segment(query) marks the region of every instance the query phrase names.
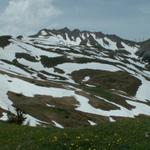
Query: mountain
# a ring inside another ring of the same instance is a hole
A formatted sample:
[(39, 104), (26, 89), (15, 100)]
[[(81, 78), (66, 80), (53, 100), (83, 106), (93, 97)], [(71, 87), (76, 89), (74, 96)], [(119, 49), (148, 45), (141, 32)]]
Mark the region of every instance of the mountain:
[(81, 31), (77, 29), (73, 30), (66, 28), (55, 30), (43, 29), (36, 34), (28, 36), (22, 36), (14, 37), (9, 35), (1, 36), (0, 39), (0, 83), (1, 87), (0, 94), (0, 120), (4, 121), (8, 120), (8, 112), (16, 116), (16, 108), (22, 110), (26, 118), (23, 124), (27, 124), (31, 126), (55, 126), (61, 128), (94, 125), (109, 121), (115, 121), (126, 118), (145, 117), (150, 117), (150, 94), (149, 90), (150, 84), (150, 73), (149, 60), (150, 44), (149, 40), (142, 42), (136, 42), (123, 39), (115, 35), (107, 35), (100, 32)]

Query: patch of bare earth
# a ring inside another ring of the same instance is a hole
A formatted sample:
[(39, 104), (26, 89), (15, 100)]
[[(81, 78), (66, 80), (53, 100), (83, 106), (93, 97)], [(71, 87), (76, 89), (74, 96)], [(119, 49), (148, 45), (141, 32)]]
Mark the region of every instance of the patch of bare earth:
[(59, 123), (65, 127), (72, 127), (87, 126), (89, 125), (88, 120), (94, 121), (95, 122), (99, 124), (99, 123), (103, 122), (108, 121), (108, 118), (102, 116), (85, 113), (78, 111), (75, 110), (76, 106), (77, 104), (78, 106), (78, 102), (72, 97), (55, 98), (48, 96), (40, 96), (36, 95), (35, 97), (27, 97), (20, 94), (17, 94), (9, 92), (8, 94), (9, 98), (13, 101), (15, 107), (20, 108), (25, 112), (40, 120), (48, 122), (51, 125), (49, 126), (53, 126), (52, 120), (54, 120)]

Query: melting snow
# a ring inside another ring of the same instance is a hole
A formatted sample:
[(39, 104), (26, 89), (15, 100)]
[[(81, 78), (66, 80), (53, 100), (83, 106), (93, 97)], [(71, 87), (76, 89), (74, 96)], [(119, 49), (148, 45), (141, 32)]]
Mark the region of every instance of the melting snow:
[(121, 42), (121, 44), (124, 48), (123, 49), (127, 51), (132, 55), (130, 56), (136, 58), (139, 57), (134, 54), (137, 52), (138, 48), (137, 47), (133, 47), (128, 45), (123, 42)]
[(133, 101), (131, 101), (127, 100), (128, 104), (133, 105), (131, 106), (136, 106), (134, 107), (136, 108), (132, 109), (132, 113), (136, 116), (141, 115), (139, 114), (150, 115), (150, 106), (149, 106), (145, 104)]
[[(83, 112), (105, 116), (109, 117), (109, 121), (116, 121), (111, 117), (116, 116), (129, 117), (133, 117), (137, 115), (142, 114), (150, 115), (150, 106), (143, 103), (135, 102), (136, 98), (142, 101), (150, 101), (150, 94), (149, 89), (150, 85), (150, 81), (146, 80), (142, 75), (150, 77), (150, 73), (147, 71), (141, 71), (133, 65), (137, 65), (144, 68), (144, 64), (140, 63), (136, 63), (131, 59), (127, 60), (132, 64), (125, 64), (122, 62), (108, 58), (103, 58), (100, 54), (97, 58), (93, 56), (97, 54), (94, 49), (91, 56), (85, 56), (81, 54), (76, 54), (72, 53), (68, 54), (68, 57), (80, 57), (95, 58), (112, 62), (121, 63), (117, 66), (107, 64), (95, 63), (85, 63), (81, 64), (75, 63), (65, 63), (54, 66), (64, 71), (63, 77), (68, 78), (69, 82), (73, 82), (73, 81), (68, 74), (70, 74), (75, 71), (83, 69), (102, 70), (107, 71), (111, 71), (113, 72), (122, 70), (126, 71), (135, 77), (141, 80), (142, 83), (137, 92), (135, 98), (133, 98), (134, 101), (127, 100), (127, 104), (128, 103), (136, 108), (129, 110), (122, 106), (109, 101), (101, 97), (97, 97), (103, 100), (116, 106), (120, 109), (107, 111), (100, 109), (95, 108), (89, 104), (89, 99), (83, 96), (76, 94), (74, 90), (70, 90), (58, 88), (46, 87), (38, 86), (16, 78), (12, 78), (6, 75), (0, 75), (0, 84), (4, 86), (0, 86), (0, 93), (1, 97), (0, 102), (0, 107), (6, 110), (10, 110), (11, 112), (15, 113), (15, 109), (12, 102), (7, 95), (9, 91), (16, 93), (22, 94), (26, 96), (34, 97), (36, 95), (47, 95), (55, 97), (73, 97), (80, 103), (75, 109)], [(24, 39), (24, 43), (19, 40), (11, 40), (15, 44), (11, 44), (4, 48), (6, 49), (1, 51), (0, 59), (3, 59), (11, 61), (15, 59), (16, 53), (24, 52), (29, 54), (32, 56), (40, 58), (41, 54), (50, 57), (58, 57), (63, 55), (52, 52), (42, 50), (31, 45), (29, 45), (34, 43), (28, 39)], [(57, 48), (64, 51), (69, 51), (69, 48), (62, 47), (50, 46), (50, 44), (59, 45), (63, 44), (67, 46), (72, 45), (74, 46), (74, 51), (81, 52), (81, 48), (77, 47), (81, 41), (80, 37), (72, 40), (71, 41), (67, 33), (65, 41), (61, 35), (56, 35), (58, 36), (52, 34), (52, 36), (35, 38), (35, 42), (38, 42), (42, 47), (41, 43), (44, 43), (43, 47), (56, 49)], [(30, 62), (24, 59), (18, 59), (18, 62), (27, 66), (37, 71), (43, 70), (56, 75), (61, 75), (54, 72), (54, 68), (44, 68), (40, 61), (38, 62)], [(0, 62), (0, 69), (4, 71), (10, 71), (15, 74), (25, 75), (23, 76), (31, 77), (31, 75), (19, 68), (1, 61)], [(104, 39), (96, 39), (95, 35), (92, 35), (99, 44), (103, 47), (107, 49), (118, 50), (117, 46), (115, 42), (105, 37)], [(29, 115), (26, 115), (27, 118), (24, 124), (29, 124), (33, 126), (39, 125), (42, 121), (39, 120)], [(131, 57), (137, 58), (136, 57), (135, 53), (138, 49), (138, 47), (133, 47), (126, 44), (122, 42), (123, 49), (127, 50), (131, 55)], [(7, 118), (6, 113), (3, 113), (0, 119), (5, 121)], [(51, 121), (58, 127), (62, 128), (64, 127), (54, 121)], [(83, 82), (90, 80), (90, 76), (86, 76), (83, 80)], [(92, 126), (95, 123), (89, 120), (87, 120)], [(48, 107), (54, 107), (56, 106), (47, 104)], [(109, 44), (104, 43), (105, 39)], [(25, 41), (29, 42), (30, 44), (26, 44)], [(126, 67), (120, 65), (122, 64), (126, 65)], [(82, 35), (82, 39), (86, 36)], [(89, 47), (91, 45), (88, 40)], [(91, 84), (86, 86), (92, 86)], [(42, 33), (43, 35), (46, 33)], [(36, 73), (34, 76), (36, 77)]]
[(137, 77), (141, 80), (142, 83), (138, 89), (136, 95), (137, 98), (143, 101), (150, 101), (150, 88), (149, 90), (150, 86), (150, 81), (146, 80), (144, 77), (140, 76)]
[(42, 29), (41, 34), (42, 36), (46, 36), (47, 34), (47, 32), (43, 30)]
[(91, 126), (93, 126), (98, 125), (94, 122), (89, 120), (88, 121)]
[(117, 120), (115, 120), (111, 117), (109, 117), (110, 122), (115, 122)]
[[(75, 108), (76, 110), (88, 113), (100, 115), (109, 117), (112, 116), (113, 116), (132, 117), (133, 119), (134, 115), (132, 111), (125, 108), (120, 105), (114, 103), (107, 100), (103, 98), (99, 97), (98, 98), (105, 100), (105, 101), (114, 105), (120, 108), (121, 109), (107, 111), (95, 108), (89, 104), (89, 99), (83, 96), (75, 94), (75, 91), (58, 88), (54, 88), (50, 87), (49, 88), (35, 85), (19, 79), (15, 78), (11, 78), (6, 75), (0, 75), (0, 82), (3, 86), (1, 88), (0, 93), (2, 98), (0, 102), (0, 106), (4, 109), (11, 109), (12, 112), (14, 109), (12, 106), (13, 103), (9, 100), (7, 95), (8, 91), (14, 92), (20, 94), (22, 94), (29, 97), (33, 97), (38, 94), (39, 95), (47, 95), (55, 97), (66, 97), (66, 96), (70, 97), (74, 97), (79, 103), (79, 105)], [(150, 107), (143, 104), (140, 105), (148, 109)], [(137, 111), (139, 110), (139, 106), (137, 110), (136, 109), (133, 111)], [(37, 122), (38, 121), (33, 119), (33, 123), (35, 120), (37, 124)], [(8, 82), (8, 80), (10, 80), (13, 82)], [(150, 112), (146, 112), (147, 115)], [(135, 105), (135, 103), (132, 104)]]
[(90, 80), (90, 78), (91, 77), (87, 76), (83, 79), (83, 82), (86, 82)]
[(38, 125), (41, 125), (41, 123), (45, 123), (33, 117), (32, 116), (27, 114), (26, 116), (25, 114), (26, 119), (23, 123), (23, 125), (27, 125), (35, 127)]
[(7, 113), (3, 112), (2, 115), (3, 115), (0, 119), (0, 120), (5, 121), (7, 121), (8, 120)]
[(57, 128), (59, 128), (63, 129), (64, 127), (55, 121), (53, 119), (52, 123), (53, 122)]
[[(69, 90), (58, 88), (50, 88), (38, 86), (24, 81), (16, 78), (11, 78), (5, 75), (5, 76), (0, 75), (0, 83), (2, 83), (3, 87), (1, 87), (0, 93), (2, 98), (0, 102), (0, 106), (4, 109), (6, 110), (9, 109), (14, 112), (14, 108), (12, 106), (13, 102), (9, 100), (7, 95), (8, 91), (14, 92), (17, 93), (25, 95), (23, 96), (33, 97), (38, 94), (39, 95), (49, 95), (55, 97), (64, 97), (68, 96), (71, 97), (75, 97), (75, 98), (79, 103), (80, 105), (75, 109), (84, 112), (101, 115), (108, 115), (109, 112), (100, 110), (93, 107), (88, 103), (89, 101), (87, 98), (80, 95), (75, 94), (75, 92), (71, 90)], [(10, 80), (13, 82), (8, 82), (8, 80)], [(115, 114), (118, 115), (118, 113)], [(118, 111), (120, 112), (119, 109)], [(122, 110), (124, 110), (123, 108)], [(121, 116), (121, 113), (120, 114)]]
[(103, 39), (105, 40), (109, 43), (108, 47), (109, 45), (109, 49), (114, 50), (118, 50), (117, 45), (116, 47), (116, 42), (115, 42), (111, 40), (106, 37)]
[(54, 108), (55, 106), (56, 105), (45, 104), (49, 107)]
[(119, 71), (120, 69), (112, 65), (97, 63), (86, 63), (82, 64), (72, 63), (65, 63), (61, 64), (56, 66), (56, 67), (63, 70), (66, 74), (70, 74), (75, 71), (77, 71), (83, 69), (88, 69), (97, 70), (112, 71), (112, 72)]

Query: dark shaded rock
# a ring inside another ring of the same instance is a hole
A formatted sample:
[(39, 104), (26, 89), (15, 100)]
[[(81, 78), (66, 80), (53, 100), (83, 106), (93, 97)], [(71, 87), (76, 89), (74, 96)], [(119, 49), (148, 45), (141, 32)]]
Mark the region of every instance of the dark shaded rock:
[(18, 38), (16, 39), (22, 40), (23, 36), (22, 35), (20, 35), (16, 37)]
[(141, 46), (138, 52), (137, 53), (138, 56), (142, 58), (143, 61), (150, 63), (150, 39), (145, 41), (140, 43)]
[(3, 36), (0, 36), (0, 46), (1, 48), (5, 48), (7, 46), (12, 42), (8, 41), (11, 39), (11, 36), (7, 35)]

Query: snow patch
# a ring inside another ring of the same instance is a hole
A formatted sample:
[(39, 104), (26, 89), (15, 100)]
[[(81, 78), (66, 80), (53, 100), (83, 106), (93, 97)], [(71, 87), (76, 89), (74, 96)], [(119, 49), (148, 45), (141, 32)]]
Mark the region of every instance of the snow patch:
[[(26, 119), (23, 123), (23, 125), (28, 125), (34, 127), (38, 126), (36, 125), (41, 125), (42, 121), (39, 120), (35, 118), (28, 114), (24, 116), (26, 117)], [(43, 123), (44, 123), (44, 122), (43, 121)]]
[(54, 123), (55, 127), (63, 129), (64, 127), (60, 124), (53, 120), (51, 121)]
[(91, 77), (87, 76), (81, 81), (86, 82), (90, 80), (90, 78)]
[(2, 118), (1, 116), (0, 120), (5, 121), (9, 120), (8, 119), (7, 113), (3, 112), (2, 114)]
[(109, 117), (109, 121), (111, 122), (115, 122), (117, 120), (115, 120), (111, 117)]
[(53, 108), (56, 106), (54, 105), (46, 104), (46, 106)]
[(89, 120), (88, 121), (91, 126), (93, 126), (98, 125), (94, 122)]
[(97, 63), (85, 63), (81, 64), (73, 63), (65, 63), (61, 64), (56, 66), (56, 67), (63, 70), (66, 74), (70, 74), (75, 71), (77, 71), (83, 69), (88, 69), (97, 70), (101, 70), (113, 72), (119, 71), (120, 69), (112, 65)]

